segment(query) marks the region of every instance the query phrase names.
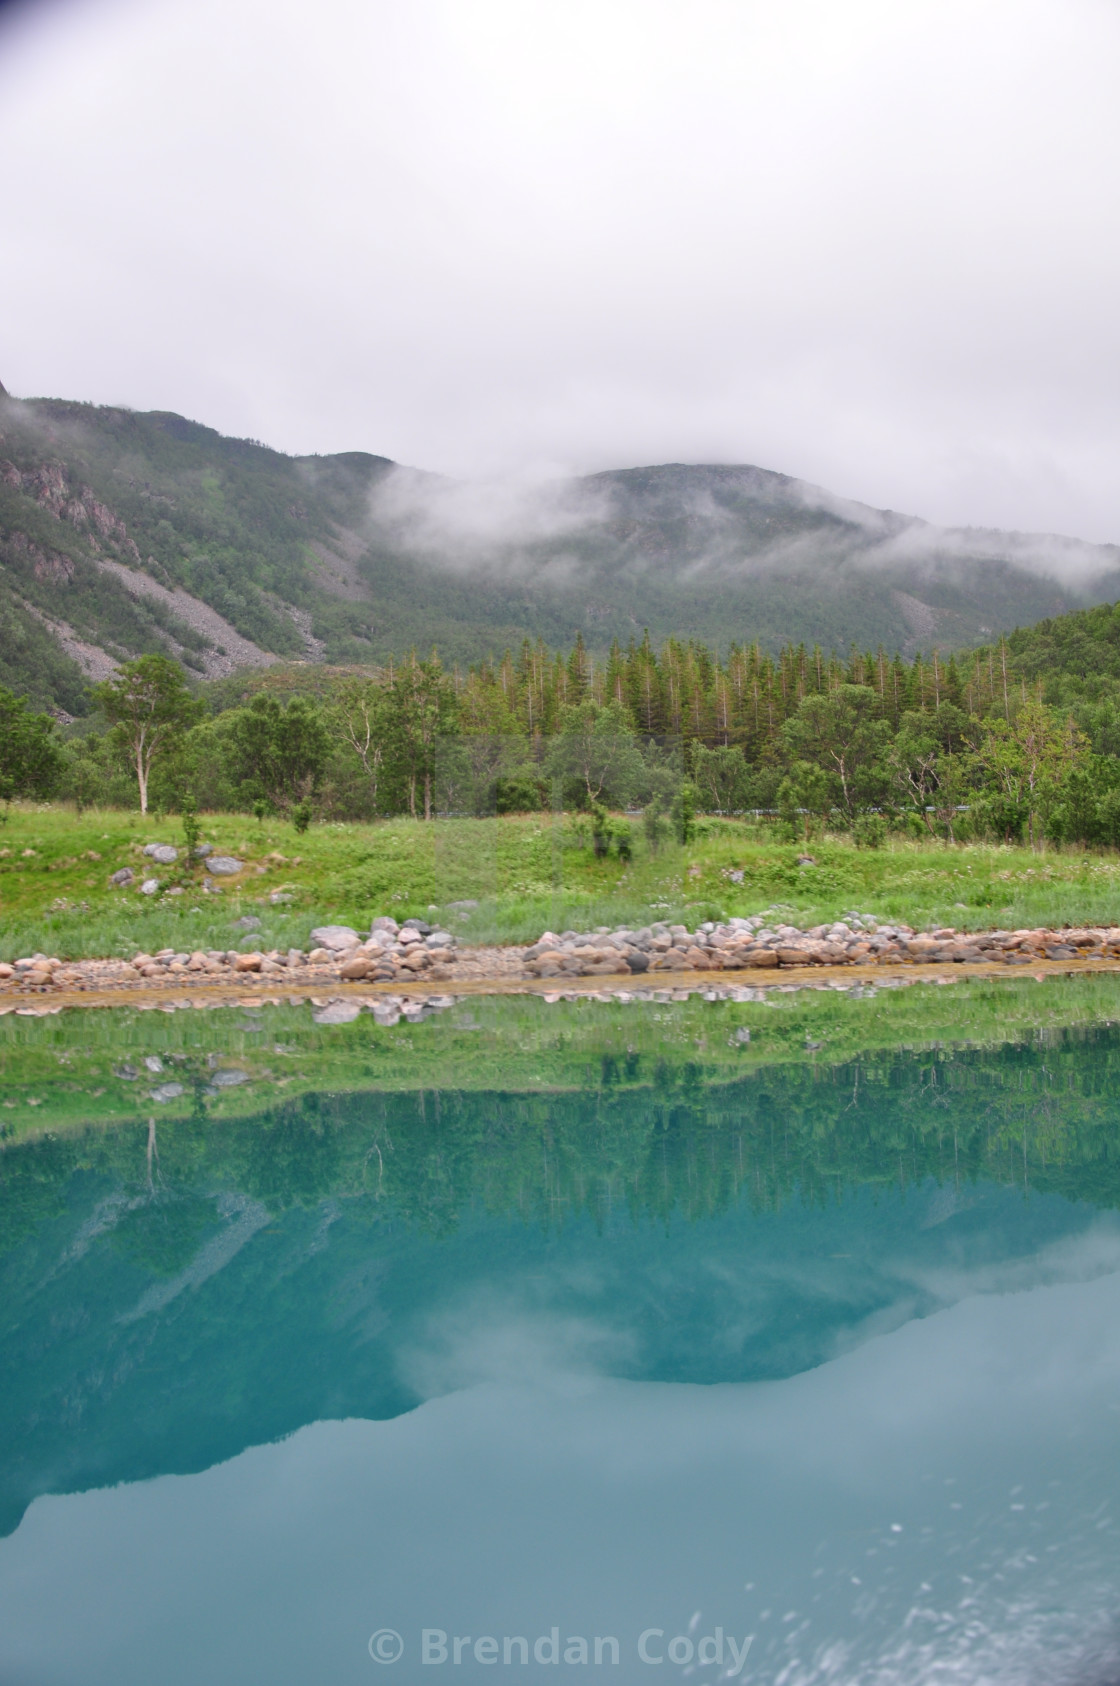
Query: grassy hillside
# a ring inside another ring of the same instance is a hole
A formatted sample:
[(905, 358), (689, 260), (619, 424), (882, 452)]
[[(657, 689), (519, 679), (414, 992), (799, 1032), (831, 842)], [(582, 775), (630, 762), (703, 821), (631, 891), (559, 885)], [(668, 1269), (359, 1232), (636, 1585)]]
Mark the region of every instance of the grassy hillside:
[[(464, 942), (533, 941), (544, 931), (681, 919), (693, 928), (700, 920), (779, 909), (805, 927), (856, 911), (932, 929), (948, 924), (961, 929), (1120, 922), (1120, 856), (1116, 852), (1048, 851), (986, 845), (949, 847), (893, 840), (886, 849), (863, 850), (837, 838), (813, 843), (813, 865), (798, 865), (801, 845), (784, 844), (735, 820), (705, 818), (688, 847), (666, 844), (655, 855), (636, 837), (634, 859), (596, 858), (579, 823), (535, 814), (488, 820), (386, 821), (374, 824), (330, 823), (298, 837), (288, 823), (233, 814), (204, 816), (205, 839), (247, 863), (221, 898), (202, 894), (196, 873), (182, 896), (150, 898), (114, 889), (107, 878), (122, 865), (143, 865), (142, 845), (153, 840), (183, 842), (178, 821), (123, 812), (14, 808), (0, 838), (0, 960), (40, 951), (66, 958), (228, 946), (305, 947), (311, 927), (336, 920), (359, 927), (385, 911), (402, 920), (469, 898), (479, 903), (470, 913), (446, 912)], [(261, 921), (248, 937), (236, 921), (247, 916)]]
[[(437, 644), (447, 662), (468, 663), (530, 638), (561, 646), (580, 633), (593, 653), (649, 629), (656, 644), (671, 635), (726, 649), (731, 640), (776, 649), (784, 643), (947, 650), (1120, 593), (1117, 550), (1013, 534), (952, 532), (843, 500), (780, 474), (755, 468), (674, 465), (617, 471), (530, 490), (462, 487), (361, 452), (297, 459), (170, 414), (0, 396), (0, 660), (6, 681), (39, 705), (84, 711), (83, 680), (125, 656), (167, 648), (197, 672), (213, 676), (274, 658), (366, 664)], [(1069, 564), (1087, 584), (1061, 587), (1052, 572)]]

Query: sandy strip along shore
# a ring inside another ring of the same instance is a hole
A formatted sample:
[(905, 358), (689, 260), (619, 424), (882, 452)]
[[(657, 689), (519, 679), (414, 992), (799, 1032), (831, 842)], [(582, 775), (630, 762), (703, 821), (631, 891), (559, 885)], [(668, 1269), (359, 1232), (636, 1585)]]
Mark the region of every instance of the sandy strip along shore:
[(506, 975), (441, 982), (345, 982), (326, 980), (298, 984), (250, 975), (218, 984), (208, 977), (197, 982), (74, 988), (59, 986), (0, 991), (0, 1013), (39, 1016), (68, 1009), (126, 1007), (143, 1010), (207, 1009), (289, 1003), (325, 1007), (335, 1002), (370, 1003), (385, 997), (450, 1005), (453, 1000), (491, 995), (537, 995), (549, 1001), (584, 998), (629, 1000), (710, 993), (725, 998), (758, 999), (766, 992), (811, 989), (897, 988), (912, 984), (948, 984), (974, 978), (1043, 980), (1060, 977), (1120, 972), (1120, 959), (1088, 959), (1077, 961), (1036, 961), (1028, 968), (1011, 971), (1001, 962), (974, 963), (964, 968), (917, 964), (792, 967), (746, 977), (694, 970), (624, 978), (620, 976), (540, 980)]

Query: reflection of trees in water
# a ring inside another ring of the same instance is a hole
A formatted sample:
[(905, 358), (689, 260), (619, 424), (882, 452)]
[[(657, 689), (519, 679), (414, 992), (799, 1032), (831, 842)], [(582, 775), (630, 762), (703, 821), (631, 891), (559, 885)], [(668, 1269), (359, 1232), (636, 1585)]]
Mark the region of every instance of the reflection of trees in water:
[(179, 1068), (199, 1097), (190, 1119), (161, 1123), (158, 1148), (144, 1126), (30, 1142), (7, 1150), (0, 1194), (0, 1231), (12, 1241), (54, 1208), (67, 1174), (79, 1168), (109, 1173), (138, 1196), (148, 1192), (177, 1256), (170, 1227), (191, 1223), (185, 1208), (172, 1221), (168, 1202), (235, 1188), (277, 1210), (336, 1197), (360, 1200), (438, 1233), (452, 1227), (468, 1205), (553, 1228), (583, 1211), (601, 1225), (621, 1208), (638, 1217), (703, 1219), (743, 1199), (762, 1211), (795, 1199), (821, 1204), (859, 1186), (910, 1186), (930, 1178), (960, 1185), (980, 1177), (1109, 1206), (1120, 1205), (1120, 1124), (1113, 1101), (1120, 1057), (1120, 1030), (1108, 1027), (1047, 1035), (991, 1050), (892, 1051), (829, 1067), (809, 1063), (770, 1068), (732, 1082), (712, 1083), (700, 1063), (675, 1064), (635, 1051), (602, 1055), (592, 1088), (548, 1094), (459, 1091), (313, 1093), (237, 1121), (209, 1118), (201, 1095), (208, 1073)]

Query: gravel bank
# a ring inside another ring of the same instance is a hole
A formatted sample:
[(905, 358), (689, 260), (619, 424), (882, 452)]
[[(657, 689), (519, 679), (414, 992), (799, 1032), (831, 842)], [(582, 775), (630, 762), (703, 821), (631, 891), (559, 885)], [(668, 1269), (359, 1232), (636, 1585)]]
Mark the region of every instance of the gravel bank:
[(1120, 926), (962, 933), (947, 927), (924, 933), (855, 914), (843, 921), (806, 930), (759, 917), (704, 924), (691, 931), (680, 925), (657, 924), (640, 929), (546, 932), (531, 946), (460, 947), (454, 935), (415, 918), (400, 925), (388, 916), (375, 919), (368, 935), (340, 925), (312, 930), (307, 948), (283, 952), (240, 949), (135, 954), (129, 958), (70, 962), (40, 953), (0, 965), (0, 1000), (66, 993), (235, 988), (258, 982), (311, 992), (335, 984), (378, 984), (384, 986), (555, 984), (577, 979), (630, 979), (746, 971), (764, 974), (811, 968), (857, 968), (995, 965), (1012, 967), (1075, 961), (1120, 962)]

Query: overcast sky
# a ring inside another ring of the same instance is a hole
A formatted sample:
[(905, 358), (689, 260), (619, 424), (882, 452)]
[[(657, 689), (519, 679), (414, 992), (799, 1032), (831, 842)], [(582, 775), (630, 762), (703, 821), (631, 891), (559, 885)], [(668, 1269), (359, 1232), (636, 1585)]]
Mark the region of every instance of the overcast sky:
[(930, 519), (1048, 529), (1120, 542), (1120, 4), (1115, 0), (315, 0), (44, 0), (0, 11), (0, 378), (11, 391), (169, 409), (294, 452), (364, 449), (461, 476), (536, 475), (672, 460), (753, 462)]

